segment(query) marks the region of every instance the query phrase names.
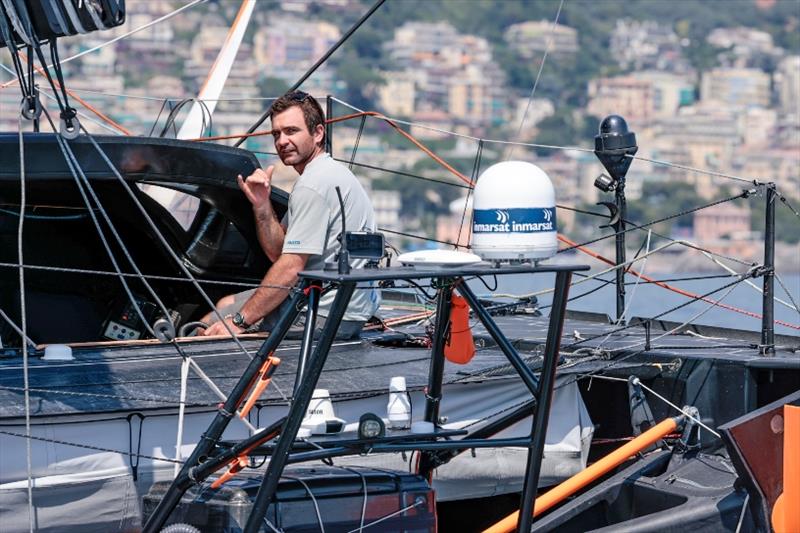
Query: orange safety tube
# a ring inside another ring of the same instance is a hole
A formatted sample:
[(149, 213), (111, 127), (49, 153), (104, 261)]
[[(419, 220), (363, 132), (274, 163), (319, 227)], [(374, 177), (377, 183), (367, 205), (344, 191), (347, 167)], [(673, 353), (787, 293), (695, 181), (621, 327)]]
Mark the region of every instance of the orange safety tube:
[[(680, 417), (666, 419), (639, 436), (604, 457), (582, 471), (561, 483), (535, 500), (533, 516), (537, 516), (577, 492), (622, 463), (632, 456), (644, 450), (656, 442), (677, 429)], [(483, 533), (510, 533), (517, 527), (520, 511), (516, 511), (486, 529)]]
[(786, 404), (784, 408), (783, 463), (783, 491), (774, 504), (771, 518), (773, 527), (776, 533), (794, 533), (800, 531), (800, 506), (797, 505), (800, 500), (800, 452), (800, 407)]

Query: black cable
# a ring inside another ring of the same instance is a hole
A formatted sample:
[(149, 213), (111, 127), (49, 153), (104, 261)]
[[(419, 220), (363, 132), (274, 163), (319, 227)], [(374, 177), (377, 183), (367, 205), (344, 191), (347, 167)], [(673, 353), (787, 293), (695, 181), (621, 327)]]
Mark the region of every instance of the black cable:
[(357, 152), (366, 122), (366, 115), (362, 116), (357, 136), (354, 145), (349, 164), (349, 169), (352, 170)]
[(490, 288), (489, 286), (483, 278), (483, 276), (476, 276), (471, 279), (476, 279), (480, 281), (489, 292), (493, 292), (497, 290), (498, 284), (498, 279), (496, 275), (493, 275), (494, 280), (495, 284), (494, 288)]
[(164, 99), (158, 113), (156, 118), (154, 121), (148, 134), (148, 137), (152, 137), (159, 120), (166, 106), (169, 99)]
[(407, 282), (415, 287), (424, 295), (426, 299), (430, 301), (434, 301), (437, 297), (435, 295), (431, 296), (423, 287), (423, 286), (413, 280), (409, 279), (408, 278)]
[[(298, 89), (306, 79), (312, 75), (340, 46), (346, 42), (349, 38), (367, 19), (371, 17), (374, 13), (386, 0), (378, 0), (336, 43), (313, 65), (309, 68), (303, 76), (290, 88), (285, 92), (290, 93)], [(246, 140), (246, 136), (253, 132), (270, 116), (272, 109), (272, 104), (257, 121), (233, 146), (238, 147)]]

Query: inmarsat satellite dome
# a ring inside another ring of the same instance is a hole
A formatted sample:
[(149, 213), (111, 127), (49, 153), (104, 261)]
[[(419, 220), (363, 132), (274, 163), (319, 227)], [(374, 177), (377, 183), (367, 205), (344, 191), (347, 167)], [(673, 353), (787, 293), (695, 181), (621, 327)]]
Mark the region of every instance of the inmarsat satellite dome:
[(491, 261), (540, 260), (552, 257), (557, 251), (557, 235), (555, 195), (551, 181), (545, 172), (534, 164), (520, 161), (509, 161), (495, 164), (484, 171), (479, 177), (474, 190), (472, 236), (471, 243), (472, 251), (483, 259)]

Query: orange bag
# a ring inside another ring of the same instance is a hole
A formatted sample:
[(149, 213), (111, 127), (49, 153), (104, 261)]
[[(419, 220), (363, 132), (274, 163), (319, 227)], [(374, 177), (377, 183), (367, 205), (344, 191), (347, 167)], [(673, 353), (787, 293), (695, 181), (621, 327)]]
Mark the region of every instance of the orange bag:
[(475, 347), (471, 330), (469, 323), (469, 308), (465, 299), (453, 293), (451, 303), (450, 325), (448, 338), (445, 343), (444, 354), (447, 360), (457, 364), (467, 364), (473, 357), (475, 353)]

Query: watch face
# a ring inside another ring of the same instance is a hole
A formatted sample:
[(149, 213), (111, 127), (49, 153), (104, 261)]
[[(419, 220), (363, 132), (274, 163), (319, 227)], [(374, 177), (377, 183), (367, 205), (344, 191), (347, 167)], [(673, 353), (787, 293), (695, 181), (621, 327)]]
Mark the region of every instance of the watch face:
[(238, 327), (244, 327), (244, 317), (238, 312), (233, 315), (232, 320), (233, 324), (237, 326)]

